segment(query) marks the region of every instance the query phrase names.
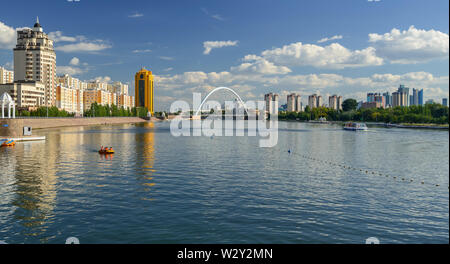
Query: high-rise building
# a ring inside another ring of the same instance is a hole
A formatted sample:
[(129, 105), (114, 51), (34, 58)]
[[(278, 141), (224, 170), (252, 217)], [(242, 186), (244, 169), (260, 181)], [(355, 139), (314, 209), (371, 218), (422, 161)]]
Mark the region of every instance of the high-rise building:
[(72, 87), (65, 87), (61, 85), (58, 85), (57, 88), (56, 102), (56, 106), (61, 109), (63, 109), (70, 113), (74, 113), (79, 116), (83, 115), (84, 105), (83, 106), (84, 96), (83, 91)]
[(387, 92), (383, 93), (383, 94), (385, 105), (385, 107), (389, 107), (392, 106), (392, 97), (389, 92)]
[(338, 102), (337, 102), (338, 100), (337, 95), (331, 95), (333, 96), (329, 96), (329, 100), (328, 107), (335, 110), (338, 110)]
[(94, 81), (89, 81), (87, 84), (87, 89), (93, 90), (97, 90), (108, 91), (108, 84), (107, 82), (103, 82), (98, 80), (92, 80)]
[(302, 110), (301, 96), (298, 94), (296, 96), (296, 110), (297, 112), (301, 112)]
[(329, 105), (328, 103), (329, 108), (336, 110), (342, 110), (342, 100), (343, 100), (342, 96), (332, 95), (333, 96), (329, 96)]
[(448, 99), (447, 98), (443, 98), (442, 101), (442, 105), (444, 106), (448, 106)]
[(321, 107), (323, 104), (322, 96), (320, 94), (317, 98), (317, 107)]
[(413, 87), (412, 94), (410, 97), (410, 105), (419, 105), (419, 90), (414, 88)]
[(424, 93), (422, 88), (418, 93), (418, 105), (423, 105), (424, 103), (424, 99), (423, 95)]
[(398, 89), (397, 92), (402, 94), (401, 96), (401, 100), (402, 102), (405, 101), (405, 104), (400, 106), (409, 106), (410, 104), (410, 95), (409, 91), (410, 89), (404, 85), (401, 84)]
[(62, 86), (80, 90), (84, 90), (88, 89), (88, 83), (80, 80), (67, 74), (60, 76), (57, 77), (57, 83)]
[(6, 69), (2, 67), (0, 67), (0, 84), (12, 83), (14, 80), (14, 72)]
[(152, 72), (143, 68), (135, 74), (135, 103), (136, 107), (146, 107), (153, 117), (154, 111), (154, 90), (153, 77)]
[(287, 96), (287, 111), (290, 112), (298, 112), (302, 111), (301, 98), (301, 96), (297, 94), (293, 93)]
[(375, 102), (379, 104), (375, 104), (379, 107), (383, 107), (383, 109), (386, 105), (386, 103), (385, 96), (380, 93), (368, 93), (367, 96), (367, 103), (373, 103)]
[(308, 97), (308, 105), (310, 109), (316, 108), (318, 104), (317, 102), (318, 100), (317, 94), (313, 94)]
[(26, 28), (17, 31), (17, 43), (14, 49), (14, 81), (31, 81), (40, 82), (45, 85), (45, 105), (56, 105), (56, 56), (53, 47), (53, 42), (43, 31), (38, 19), (37, 19), (33, 29)]
[(279, 94), (269, 93), (264, 95), (265, 105), (266, 109), (264, 110), (269, 113), (278, 113), (278, 110)]
[(287, 111), (290, 112), (295, 112), (296, 109), (294, 108), (296, 107), (295, 102), (295, 96), (297, 95), (293, 94), (288, 94), (287, 97)]

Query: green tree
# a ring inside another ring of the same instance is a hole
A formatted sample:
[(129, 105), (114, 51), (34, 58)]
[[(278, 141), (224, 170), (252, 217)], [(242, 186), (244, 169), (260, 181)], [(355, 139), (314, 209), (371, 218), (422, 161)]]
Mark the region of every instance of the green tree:
[(357, 101), (354, 99), (351, 98), (344, 100), (342, 104), (343, 111), (347, 111), (356, 110), (356, 109), (358, 105)]

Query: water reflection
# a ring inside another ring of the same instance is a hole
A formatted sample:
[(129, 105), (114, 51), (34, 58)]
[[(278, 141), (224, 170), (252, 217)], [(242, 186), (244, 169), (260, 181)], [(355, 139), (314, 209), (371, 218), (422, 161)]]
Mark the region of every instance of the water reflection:
[[(150, 192), (152, 188), (155, 184), (153, 176), (156, 171), (154, 168), (155, 152), (154, 132), (155, 126), (153, 123), (145, 123), (141, 125), (144, 129), (144, 133), (137, 133), (135, 137), (136, 139), (136, 150), (137, 160), (141, 162), (140, 167), (142, 167), (142, 175), (139, 176), (138, 179), (143, 188), (144, 192)], [(142, 199), (147, 200), (151, 200), (154, 198), (148, 197), (142, 197)]]
[[(8, 156), (15, 159), (15, 168), (11, 172), (15, 173), (14, 192), (14, 197), (10, 203), (15, 207), (14, 214), (14, 219), (25, 227), (21, 232), (28, 237), (39, 237), (46, 231), (48, 223), (52, 217), (56, 201), (57, 192), (56, 187), (58, 180), (56, 173), (57, 153), (60, 142), (55, 141), (46, 143), (42, 142), (32, 142), (17, 144), (15, 152)], [(22, 155), (23, 157), (19, 159), (17, 155)], [(34, 152), (38, 152), (38, 154), (30, 154)]]

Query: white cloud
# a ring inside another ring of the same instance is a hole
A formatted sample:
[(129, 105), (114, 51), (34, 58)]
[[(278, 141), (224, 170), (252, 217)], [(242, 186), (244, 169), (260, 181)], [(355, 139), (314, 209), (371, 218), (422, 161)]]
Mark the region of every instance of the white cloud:
[(408, 30), (401, 31), (395, 28), (389, 32), (382, 35), (375, 33), (369, 34), (369, 41), (376, 49), (376, 54), (389, 60), (393, 63), (415, 63), (426, 62), (435, 59), (448, 59), (449, 53), (449, 35), (432, 29), (430, 30), (417, 29), (413, 26), (410, 26)]
[(344, 37), (341, 35), (336, 35), (329, 38), (327, 37), (321, 39), (316, 42), (320, 43), (326, 42), (328, 41), (341, 39)]
[(258, 56), (250, 56), (252, 55), (244, 57), (245, 62), (240, 65), (235, 67), (231, 67), (231, 71), (245, 73), (255, 73), (272, 75), (273, 74), (286, 74), (292, 72), (289, 68), (285, 66), (278, 66), (271, 62), (270, 62), (263, 58)]
[(134, 53), (147, 53), (152, 51), (149, 49), (143, 49), (141, 50), (137, 49), (132, 51)]
[(145, 16), (141, 13), (136, 12), (136, 13), (130, 15), (127, 17), (133, 18), (137, 18)]
[(175, 59), (173, 57), (165, 56), (158, 56), (158, 58), (161, 58), (159, 59), (170, 61)]
[(111, 82), (111, 77), (107, 76), (100, 76), (98, 77), (97, 77), (93, 79), (89, 80), (92, 81), (97, 81), (105, 83), (107, 83)]
[(82, 52), (95, 52), (110, 48), (112, 47), (111, 45), (104, 43), (83, 42), (78, 43), (74, 44), (69, 44), (55, 47), (55, 50), (64, 52), (68, 53), (77, 52), (81, 53)]
[(56, 69), (58, 75), (68, 74), (73, 76), (81, 74), (87, 71), (78, 67), (68, 66), (57, 66)]
[(0, 23), (0, 49), (11, 49), (15, 46), (16, 40), (16, 30), (13, 28), (8, 26), (1, 22)]
[(371, 47), (361, 50), (350, 50), (337, 43), (333, 43), (324, 47), (312, 44), (304, 44), (298, 42), (286, 45), (281, 48), (276, 48), (262, 52), (262, 57), (268, 60), (281, 65), (304, 66), (311, 66), (319, 68), (342, 69), (352, 67), (375, 66), (383, 64), (383, 59), (376, 56), (375, 49)]
[(70, 42), (70, 44), (64, 44), (60, 46), (56, 45), (54, 49), (57, 51), (60, 51), (68, 53), (77, 52), (96, 52), (113, 47), (101, 39), (89, 40), (84, 36), (81, 35), (73, 37), (74, 36), (68, 36), (64, 35), (62, 31), (55, 31), (48, 34), (49, 38), (53, 40), (55, 43), (64, 42)]
[(49, 38), (53, 40), (55, 43), (58, 42), (73, 42), (83, 40), (86, 38), (82, 36), (70, 37), (72, 36), (64, 36), (62, 31), (55, 31), (55, 32), (51, 32), (48, 34)]
[(204, 55), (210, 54), (211, 50), (216, 48), (220, 48), (230, 46), (236, 46), (238, 42), (239, 41), (233, 41), (230, 40), (226, 41), (207, 41), (203, 42), (203, 46), (205, 50), (204, 50), (203, 54), (206, 54)]
[(72, 65), (76, 66), (79, 65), (80, 61), (77, 57), (74, 57), (70, 60), (69, 64)]

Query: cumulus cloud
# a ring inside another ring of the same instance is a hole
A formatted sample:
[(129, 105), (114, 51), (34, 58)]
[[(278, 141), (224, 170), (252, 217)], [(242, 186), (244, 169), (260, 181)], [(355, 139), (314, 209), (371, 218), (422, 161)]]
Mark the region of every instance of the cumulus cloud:
[(56, 32), (51, 32), (48, 34), (49, 38), (53, 40), (55, 43), (58, 42), (73, 42), (83, 40), (86, 38), (82, 36), (71, 37), (73, 36), (67, 36), (63, 35), (63, 32), (59, 31), (54, 31)]
[(57, 74), (61, 75), (66, 74), (73, 75), (73, 76), (82, 74), (87, 72), (89, 68), (88, 63), (81, 63), (80, 59), (76, 57), (74, 57), (69, 61), (69, 65), (61, 66), (62, 65), (57, 65), (56, 70), (57, 70)]
[(76, 66), (79, 65), (80, 61), (77, 57), (74, 57), (70, 60), (69, 64), (72, 65)]
[(57, 66), (56, 69), (58, 75), (68, 74), (73, 76), (81, 74), (85, 72), (86, 72), (86, 70), (78, 67), (68, 66)]
[(16, 29), (15, 29), (12, 27), (8, 26), (1, 22), (0, 23), (0, 49), (11, 49), (15, 46), (16, 40)]
[(238, 41), (233, 41), (230, 40), (226, 41), (207, 41), (203, 42), (204, 51), (203, 54), (207, 55), (214, 49), (231, 46), (236, 46), (238, 43)]
[(374, 48), (370, 47), (360, 50), (350, 50), (337, 43), (333, 43), (324, 47), (312, 44), (303, 44), (300, 42), (296, 42), (279, 48), (275, 48), (270, 50), (266, 50), (261, 53), (263, 58), (278, 64), (284, 65), (303, 66), (311, 66), (319, 68), (342, 69), (352, 67), (375, 66), (383, 64), (383, 59), (376, 56)]
[(330, 38), (326, 37), (321, 39), (316, 42), (320, 43), (323, 43), (328, 41), (341, 39), (344, 37), (341, 35), (334, 35), (336, 36), (328, 37)]
[(285, 66), (278, 66), (271, 62), (270, 62), (263, 58), (258, 56), (246, 56), (244, 59), (245, 62), (240, 65), (235, 67), (231, 67), (232, 71), (244, 73), (250, 73), (269, 74), (267, 75), (276, 74), (286, 74), (292, 72), (289, 68)]
[(369, 41), (376, 50), (377, 55), (389, 60), (393, 63), (415, 63), (426, 62), (435, 59), (448, 59), (449, 53), (449, 38), (448, 34), (438, 31), (432, 29), (430, 30), (417, 29), (413, 26), (410, 26), (408, 30), (401, 31), (395, 28), (389, 32), (381, 35), (376, 33), (369, 34)]
[(62, 31), (55, 31), (48, 34), (49, 38), (53, 40), (56, 43), (64, 42), (68, 42), (71, 44), (55, 45), (55, 51), (61, 51), (67, 53), (72, 53), (79, 52), (77, 53), (90, 52), (97, 52), (112, 47), (111, 45), (100, 39), (93, 40), (89, 40), (84, 36), (80, 35), (75, 37), (71, 36), (64, 35)]
[(111, 82), (111, 77), (107, 76), (101, 76), (94, 78), (93, 81), (97, 81), (107, 83)]

